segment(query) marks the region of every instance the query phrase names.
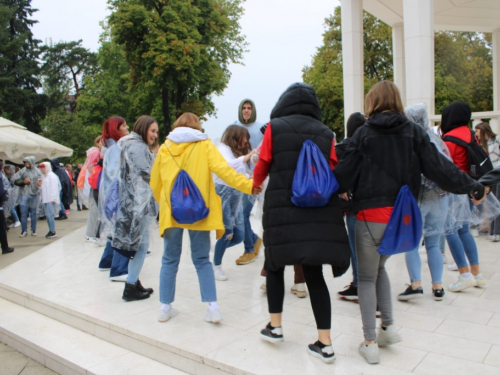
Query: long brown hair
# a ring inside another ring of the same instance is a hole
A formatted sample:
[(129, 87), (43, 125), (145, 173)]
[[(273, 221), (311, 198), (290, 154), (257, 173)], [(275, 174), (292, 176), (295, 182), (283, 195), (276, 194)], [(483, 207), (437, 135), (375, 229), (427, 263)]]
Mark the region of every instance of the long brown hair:
[(147, 137), (149, 129), (152, 124), (157, 123), (155, 119), (151, 117), (146, 115), (141, 115), (134, 124), (133, 131), (141, 136), (143, 140), (151, 149), (155, 147), (158, 143), (158, 138), (156, 138), (154, 144), (150, 144), (148, 143), (148, 139)]
[[(230, 148), (233, 153), (235, 157), (238, 157), (246, 155), (251, 151), (250, 141), (250, 136), (248, 130), (242, 126), (236, 125), (229, 125), (223, 134), (221, 140), (222, 143), (226, 144)], [(241, 142), (244, 138), (247, 141), (245, 145), (241, 147)]]
[(479, 141), (481, 145), (486, 152), (489, 152), (487, 142), (489, 139), (496, 138), (497, 135), (493, 132), (490, 126), (487, 122), (481, 122), (475, 126), (475, 129), (480, 131)]
[(371, 117), (374, 113), (389, 112), (397, 112), (405, 114), (399, 90), (393, 82), (387, 81), (381, 81), (373, 86), (368, 93), (365, 99), (365, 113), (367, 117)]

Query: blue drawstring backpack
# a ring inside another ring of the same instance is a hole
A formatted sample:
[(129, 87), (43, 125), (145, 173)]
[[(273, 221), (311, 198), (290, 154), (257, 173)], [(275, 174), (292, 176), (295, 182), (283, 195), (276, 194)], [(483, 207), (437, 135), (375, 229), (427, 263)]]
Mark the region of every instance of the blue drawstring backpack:
[(318, 146), (311, 140), (306, 138), (300, 133), (287, 121), (282, 119), (292, 128), (305, 139), (303, 144), (297, 161), (297, 165), (292, 182), (292, 195), (291, 200), (293, 204), (299, 207), (321, 207), (326, 205), (332, 196), (338, 189), (339, 185), (327, 161)]
[[(167, 149), (180, 170), (180, 171), (175, 180), (170, 196), (171, 209), (172, 215), (175, 221), (180, 224), (192, 224), (198, 221), (205, 219), (208, 215), (210, 211), (206, 206), (205, 202), (198, 188), (187, 172), (182, 168), (179, 165), (167, 147)], [(186, 161), (186, 165), (193, 151), (197, 143), (195, 143)]]
[(422, 234), (422, 219), (419, 207), (408, 185), (403, 185), (399, 192), (388, 224), (378, 250), (381, 255), (393, 255), (414, 250), (418, 247)]

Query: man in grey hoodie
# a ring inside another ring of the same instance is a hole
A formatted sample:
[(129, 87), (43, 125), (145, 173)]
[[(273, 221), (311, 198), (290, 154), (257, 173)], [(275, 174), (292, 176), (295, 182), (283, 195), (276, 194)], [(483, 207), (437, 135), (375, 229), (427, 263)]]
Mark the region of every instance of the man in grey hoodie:
[(27, 237), (27, 223), (28, 215), (30, 215), (31, 223), (32, 236), (36, 236), (37, 212), (42, 181), (42, 176), (35, 164), (35, 157), (31, 156), (23, 159), (25, 167), (20, 170), (16, 175), (14, 184), (20, 187), (21, 225), (22, 229), (20, 237)]
[[(253, 262), (258, 255), (260, 247), (262, 243), (262, 239), (257, 236), (252, 230), (249, 218), (257, 196), (248, 195), (244, 195), (243, 200), (243, 209), (245, 233), (244, 238), (244, 254), (236, 260), (236, 265), (243, 265)], [(242, 101), (241, 102), (238, 109), (238, 120), (231, 125), (239, 125), (244, 127), (248, 130), (250, 137), (250, 143), (252, 150), (257, 148), (262, 141), (263, 137), (261, 130), (265, 123), (256, 122), (257, 112), (255, 104), (252, 100), (247, 98)]]

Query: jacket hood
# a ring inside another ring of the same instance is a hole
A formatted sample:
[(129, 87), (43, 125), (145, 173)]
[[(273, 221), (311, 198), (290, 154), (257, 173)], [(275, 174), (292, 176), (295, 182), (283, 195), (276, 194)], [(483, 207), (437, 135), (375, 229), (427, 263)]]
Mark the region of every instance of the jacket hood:
[(405, 111), (407, 118), (420, 126), (425, 130), (430, 130), (429, 122), (427, 112), (427, 107), (425, 103), (418, 103), (405, 108)]
[(365, 116), (361, 113), (359, 112), (355, 112), (350, 115), (347, 121), (346, 127), (347, 129), (347, 137), (352, 137), (357, 129), (363, 125), (365, 124), (366, 120)]
[(183, 127), (180, 127), (173, 130), (167, 137), (167, 139), (164, 144), (165, 148), (162, 150), (167, 154), (171, 154), (175, 156), (179, 156), (193, 143), (210, 139), (209, 138), (208, 135), (201, 132), (195, 129)]
[(94, 146), (93, 146), (86, 151), (86, 156), (89, 157), (94, 151), (95, 150), (99, 150), (100, 152), (99, 148), (98, 148)]
[(51, 166), (52, 164), (52, 169), (55, 170), (59, 169), (60, 168), (60, 164), (58, 158), (53, 158), (55, 159), (50, 160)]
[(30, 169), (36, 165), (36, 160), (34, 156), (28, 156), (23, 159), (23, 163), (26, 162), (28, 162), (30, 165)]
[(390, 134), (395, 132), (399, 132), (400, 128), (407, 125), (409, 121), (402, 113), (396, 112), (383, 112), (379, 113), (375, 113), (367, 120), (367, 124), (371, 127), (384, 134)]
[(43, 172), (41, 173), (44, 174), (45, 176), (48, 175), (51, 171), (52, 173), (52, 170), (51, 163), (49, 162), (42, 162), (44, 163), (40, 163), (40, 165), (44, 165), (44, 167), (45, 167)]
[(461, 126), (468, 125), (470, 121), (471, 117), (471, 111), (470, 107), (467, 103), (458, 101), (445, 106), (443, 109), (441, 121), (441, 127), (443, 135), (456, 128)]
[(322, 117), (319, 102), (314, 89), (309, 85), (302, 83), (294, 83), (286, 89), (277, 102), (271, 113), (271, 119), (293, 115), (303, 115), (311, 117), (319, 121), (322, 121)]
[[(238, 119), (240, 123), (244, 125), (247, 124), (247, 125), (256, 122), (257, 114), (257, 112), (255, 104), (252, 100), (247, 98), (241, 101), (238, 108)], [(247, 103), (245, 102), (250, 102), (252, 106), (252, 113), (248, 123), (245, 123), (242, 113), (242, 108), (244, 103)]]

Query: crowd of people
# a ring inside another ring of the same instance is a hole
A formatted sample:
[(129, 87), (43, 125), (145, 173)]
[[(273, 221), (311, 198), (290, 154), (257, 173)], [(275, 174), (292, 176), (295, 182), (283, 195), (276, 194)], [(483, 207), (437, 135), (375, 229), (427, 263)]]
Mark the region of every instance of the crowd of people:
[[(477, 125), (474, 132), (469, 129), (471, 111), (467, 103), (456, 102), (444, 107), (439, 127), (430, 128), (426, 106), (420, 103), (404, 109), (397, 86), (384, 80), (373, 86), (365, 98), (365, 113), (353, 113), (347, 122), (345, 139), (338, 144), (333, 132), (323, 124), (319, 101), (313, 88), (303, 83), (292, 84), (279, 98), (266, 124), (258, 122), (255, 102), (246, 98), (239, 104), (237, 121), (227, 126), (217, 146), (203, 130), (198, 116), (187, 112), (179, 116), (163, 144), (159, 145), (157, 120), (143, 115), (135, 122), (131, 133), (124, 118), (111, 116), (104, 122), (102, 134), (87, 152), (87, 160), (77, 168), (76, 177), (71, 178), (71, 168), (62, 168), (57, 159), (36, 165), (34, 158), (25, 158), (25, 167), (18, 171), (5, 166), (5, 177), (0, 185), (0, 199), (7, 202), (3, 209), (12, 215), (13, 227), (18, 225), (16, 206), (20, 208), (21, 238), (28, 233), (28, 218), (31, 218), (31, 234), (36, 235), (37, 210), (41, 204), (49, 226), (48, 239), (56, 236), (54, 220), (67, 218), (67, 209), (73, 198), (72, 184), (76, 185), (78, 209), (89, 209), (85, 240), (105, 248), (97, 268), (108, 273), (110, 280), (124, 282), (123, 301), (136, 301), (149, 298), (154, 290), (141, 284), (140, 275), (149, 247), (152, 224), (157, 221), (164, 246), (159, 278), (160, 322), (167, 322), (179, 313), (173, 305), (184, 231), (188, 230), (192, 261), (198, 277), (201, 299), (208, 306), (204, 318), (209, 323), (219, 323), (223, 318), (217, 302), (216, 283), (230, 280), (223, 268), (224, 253), (231, 247), (244, 243), (244, 253), (235, 261), (239, 267), (255, 261), (263, 245), (265, 257), (261, 274), (266, 279), (261, 288), (266, 292), (270, 317), (269, 322), (261, 331), (261, 339), (274, 343), (283, 342), (285, 335), (282, 326), (285, 266), (294, 266), (295, 281), (290, 291), (302, 299), (309, 293), (317, 330), (317, 340), (308, 346), (308, 352), (328, 364), (336, 360), (331, 339), (331, 300), (324, 273), (330, 266), (334, 277), (339, 277), (352, 267), (353, 281), (345, 290), (338, 292), (339, 298), (359, 302), (364, 338), (358, 352), (370, 364), (380, 363), (379, 348), (401, 341), (393, 316), (390, 281), (385, 266), (390, 256), (378, 252), (401, 188), (406, 185), (418, 202), (422, 218), (423, 238), (432, 279), (431, 291), (436, 302), (443, 300), (446, 288), (442, 284), (445, 240), (449, 247), (459, 273), (458, 280), (446, 289), (451, 293), (474, 287), (485, 288), (485, 280), (480, 271), (478, 250), (470, 229), (473, 205), (480, 205), (489, 191), (499, 197), (497, 170), (479, 179), (473, 176), (467, 145), (474, 143), (481, 145), (495, 167), (499, 161), (499, 141), (487, 123)], [(306, 140), (314, 142), (339, 185), (338, 191), (319, 207), (305, 207), (294, 204), (292, 188), (299, 158)], [(423, 297), (419, 246), (405, 254), (410, 283), (397, 300), (406, 301)], [(262, 220), (262, 238), (252, 230), (250, 215), (257, 201), (256, 218)], [(500, 218), (491, 222), (492, 241), (500, 241)], [(217, 232), (212, 264), (210, 258), (210, 230)], [(2, 235), (2, 253), (13, 252)], [(382, 318), (377, 332), (376, 317)], [(455, 143), (455, 137), (466, 144)]]

